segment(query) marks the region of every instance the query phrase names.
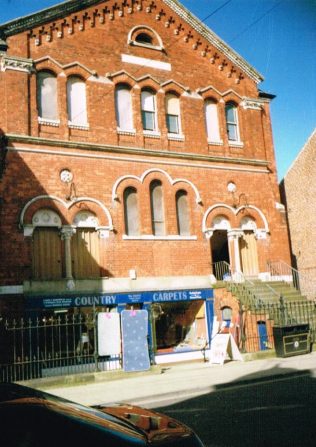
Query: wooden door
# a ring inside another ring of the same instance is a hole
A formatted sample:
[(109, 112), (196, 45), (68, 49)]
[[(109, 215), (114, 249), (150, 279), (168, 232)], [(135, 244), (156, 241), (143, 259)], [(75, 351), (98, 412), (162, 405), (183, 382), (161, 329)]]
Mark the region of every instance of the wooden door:
[(258, 270), (259, 272), (258, 265), (257, 244), (254, 232), (250, 230), (245, 230), (243, 237), (239, 240), (241, 263), (242, 271), (245, 276), (258, 276)]
[(58, 228), (36, 228), (33, 234), (33, 278), (37, 280), (53, 280), (62, 278), (62, 259), (61, 240)]
[(99, 242), (98, 233), (93, 229), (80, 229), (78, 228), (75, 235), (72, 238), (72, 249), (73, 271), (73, 277), (79, 279), (100, 277), (100, 259)]

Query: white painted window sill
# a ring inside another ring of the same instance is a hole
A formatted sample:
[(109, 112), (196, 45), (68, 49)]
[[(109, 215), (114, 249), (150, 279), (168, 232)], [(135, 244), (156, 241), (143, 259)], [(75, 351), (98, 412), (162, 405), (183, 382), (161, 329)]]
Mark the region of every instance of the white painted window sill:
[(60, 123), (60, 120), (46, 119), (47, 118), (38, 117), (38, 120), (39, 124), (49, 126), (55, 127), (59, 127)]

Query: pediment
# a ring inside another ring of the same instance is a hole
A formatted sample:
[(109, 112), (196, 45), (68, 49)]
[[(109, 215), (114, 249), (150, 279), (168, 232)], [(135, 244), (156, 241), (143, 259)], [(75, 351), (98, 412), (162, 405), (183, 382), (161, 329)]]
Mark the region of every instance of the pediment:
[(211, 64), (215, 64), (222, 71), (225, 76), (234, 78), (237, 84), (243, 78), (243, 73), (257, 83), (263, 80), (262, 76), (249, 64), (179, 2), (174, 0), (130, 0), (132, 2), (108, 0), (75, 0), (71, 2), (65, 2), (31, 15), (14, 20), (0, 26), (0, 32), (5, 38), (23, 32), (29, 32), (30, 41), (34, 46), (47, 45), (56, 40), (65, 38), (69, 35), (81, 33), (88, 29), (105, 26), (111, 21), (122, 20), (127, 16), (142, 14), (139, 20), (139, 24), (143, 22), (142, 18), (144, 13), (148, 15), (153, 25), (158, 23), (165, 28), (170, 29), (170, 34), (186, 43), (189, 51), (194, 51), (200, 58), (206, 58)]

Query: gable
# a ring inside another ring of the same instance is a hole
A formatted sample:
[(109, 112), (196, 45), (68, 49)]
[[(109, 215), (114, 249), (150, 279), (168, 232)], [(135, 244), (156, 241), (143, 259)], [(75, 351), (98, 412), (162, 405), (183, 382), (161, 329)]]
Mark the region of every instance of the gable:
[(200, 53), (202, 57), (209, 59), (210, 63), (215, 63), (217, 58), (222, 58), (219, 67), (231, 66), (231, 73), (239, 69), (252, 80), (257, 83), (263, 80), (262, 76), (238, 54), (188, 10), (176, 0), (132, 0), (128, 5), (126, 1), (115, 2), (111, 0), (73, 0), (57, 5), (34, 14), (11, 21), (0, 26), (0, 35), (7, 37), (13, 36), (19, 33), (29, 31), (36, 44), (40, 44), (44, 35), (48, 42), (54, 32), (59, 38), (63, 37), (64, 32), (72, 33), (73, 29), (77, 28), (82, 31), (87, 27), (93, 27), (104, 23), (108, 20), (112, 20), (142, 11), (152, 15), (154, 20), (163, 22), (165, 27), (171, 29), (174, 35), (188, 43), (192, 48)]

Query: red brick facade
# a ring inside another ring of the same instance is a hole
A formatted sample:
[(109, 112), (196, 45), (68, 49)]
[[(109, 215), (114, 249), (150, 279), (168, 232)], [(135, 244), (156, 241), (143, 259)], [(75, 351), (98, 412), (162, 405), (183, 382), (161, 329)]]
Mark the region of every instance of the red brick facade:
[[(0, 89), (1, 105), (0, 126), (8, 141), (4, 175), (1, 180), (1, 255), (0, 282), (2, 297), (7, 300), (18, 292), (61, 292), (68, 289), (62, 279), (68, 276), (72, 261), (61, 256), (62, 272), (58, 286), (46, 280), (39, 285), (33, 281), (35, 213), (41, 209), (54, 211), (62, 221), (58, 228), (72, 225), (78, 212), (86, 211), (97, 218), (95, 229), (99, 235), (99, 278), (105, 279), (97, 285), (97, 291), (108, 290), (107, 280), (117, 290), (127, 291), (136, 287), (131, 278), (134, 274), (141, 288), (178, 288), (199, 285), (199, 278), (209, 278), (212, 273), (212, 239), (216, 231), (228, 231), (230, 262), (237, 267), (238, 245), (245, 229), (254, 233), (258, 260), (258, 274), (265, 274), (268, 260), (282, 260), (289, 263), (289, 249), (286, 222), (278, 207), (279, 199), (269, 108), (270, 97), (259, 92), (257, 85), (261, 78), (258, 73), (195, 19), (187, 18), (176, 2), (160, 0), (133, 2), (133, 7), (111, 0), (78, 2), (87, 6), (72, 12), (61, 9), (44, 17), (38, 15), (4, 29), (8, 50), (1, 53)], [(57, 77), (58, 123), (40, 120), (37, 101), (37, 73), (46, 69)], [(77, 75), (85, 82), (88, 126), (70, 126), (67, 113), (67, 78)], [(134, 132), (118, 132), (115, 108), (115, 88), (122, 82), (131, 88)], [(163, 236), (153, 235), (150, 207), (150, 184), (154, 179), (162, 183), (165, 230)], [(126, 238), (124, 215), (124, 189), (134, 187), (137, 192), (139, 216), (139, 235)], [(141, 112), (141, 90), (149, 87), (156, 96), (157, 134), (143, 132)], [(181, 135), (169, 135), (166, 124), (165, 97), (170, 91), (178, 96), (180, 105)], [(205, 122), (204, 105), (207, 98), (215, 101), (218, 115), (220, 142), (208, 143)], [(187, 193), (190, 235), (179, 236), (175, 196), (180, 189)], [(231, 102), (237, 107), (239, 141), (229, 141), (226, 129), (225, 105)], [(130, 43), (127, 38), (133, 39), (133, 28), (138, 26), (154, 39), (151, 45)], [(75, 277), (75, 291), (95, 292), (95, 285), (77, 281)], [(61, 182), (60, 173), (64, 168), (72, 172), (72, 183)], [(229, 182), (237, 187), (234, 193), (228, 191)], [(62, 253), (67, 245), (65, 237), (62, 242)]]

